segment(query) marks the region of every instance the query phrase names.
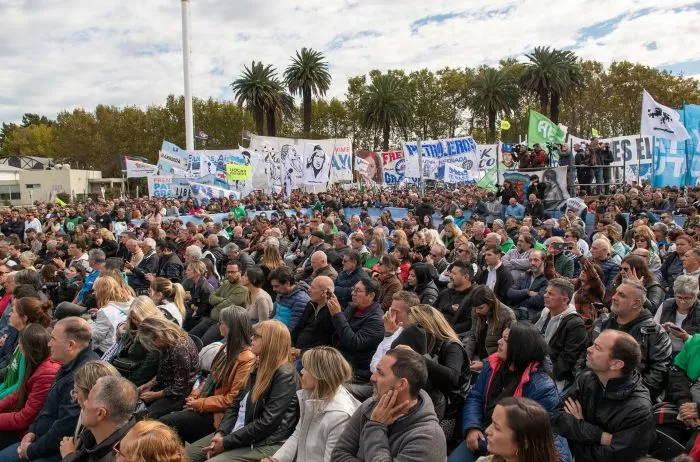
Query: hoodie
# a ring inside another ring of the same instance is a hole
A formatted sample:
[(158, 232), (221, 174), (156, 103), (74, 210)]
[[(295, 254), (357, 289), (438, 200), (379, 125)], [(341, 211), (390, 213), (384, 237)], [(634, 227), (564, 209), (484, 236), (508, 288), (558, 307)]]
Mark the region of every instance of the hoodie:
[(111, 348), (115, 341), (116, 331), (118, 325), (126, 320), (131, 302), (131, 300), (124, 302), (110, 302), (98, 310), (95, 319), (92, 323), (92, 339), (94, 349), (105, 353)]

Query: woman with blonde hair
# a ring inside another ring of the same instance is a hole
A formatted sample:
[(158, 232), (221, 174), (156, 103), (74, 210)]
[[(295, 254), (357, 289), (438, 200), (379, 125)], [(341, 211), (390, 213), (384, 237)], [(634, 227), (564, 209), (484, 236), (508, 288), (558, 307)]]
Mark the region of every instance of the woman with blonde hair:
[(187, 462), (185, 450), (175, 431), (163, 423), (153, 420), (144, 420), (136, 423), (114, 448), (114, 452), (116, 456), (116, 462)]
[(393, 242), (394, 247), (403, 246), (410, 247), (407, 235), (402, 229), (397, 229), (393, 231), (391, 238)]
[(187, 333), (174, 323), (164, 317), (152, 317), (144, 319), (138, 329), (138, 338), (144, 348), (150, 351), (158, 351), (160, 355), (158, 371), (155, 377), (147, 383), (139, 387), (141, 399), (148, 404), (148, 415), (152, 418), (158, 418), (171, 412), (182, 409), (187, 397), (190, 393), (200, 371), (198, 352), (196, 345)]
[(316, 462), (330, 461), (333, 450), (347, 423), (360, 404), (342, 385), (352, 379), (351, 367), (338, 350), (328, 346), (321, 346), (306, 351), (302, 357), (301, 390), (296, 392), (300, 405), (300, 417), (293, 434), (271, 458), (266, 458), (261, 462), (291, 462), (295, 461)]
[(288, 328), (281, 322), (274, 320), (268, 320), (255, 324), (251, 342), (251, 351), (258, 356), (258, 364), (247, 384), (228, 409), (216, 432), (203, 438), (188, 446), (187, 451), (190, 462), (223, 462), (231, 460), (259, 460), (273, 455), (293, 432), (293, 427), (297, 420), (297, 373), (290, 362), (291, 338)]
[(22, 269), (27, 269), (31, 270), (36, 271), (34, 264), (37, 259), (37, 255), (30, 251), (25, 251), (20, 254), (18, 259), (19, 264)]
[(179, 283), (174, 283), (168, 279), (160, 277), (152, 279), (149, 290), (149, 295), (163, 312), (165, 316), (178, 324), (178, 326), (182, 326), (186, 315), (185, 304), (185, 292), (183, 286)]
[(100, 275), (102, 277), (110, 277), (114, 279), (119, 285), (121, 289), (123, 296), (130, 298), (132, 298), (136, 296), (134, 289), (128, 285), (126, 281), (122, 272), (117, 268), (105, 268)]
[(136, 386), (140, 386), (151, 380), (157, 374), (160, 357), (158, 351), (149, 351), (142, 345), (138, 338), (138, 329), (144, 319), (165, 317), (163, 313), (148, 296), (138, 296), (131, 302), (129, 313), (125, 322), (119, 326), (118, 331), (120, 338), (119, 351), (109, 361), (117, 368), (122, 375), (132, 381)]
[(256, 358), (250, 348), (252, 328), (245, 309), (237, 306), (226, 307), (221, 311), (219, 329), (225, 341), (214, 358), (209, 376), (198, 388), (192, 391), (186, 401), (184, 410), (171, 413), (159, 419), (174, 428), (185, 442), (193, 442), (211, 433), (217, 429), (226, 411), (244, 387), (255, 364)]
[(426, 245), (430, 248), (435, 245), (440, 245), (446, 247), (439, 233), (436, 229), (426, 229), (424, 230), (426, 237)]
[(115, 341), (117, 329), (118, 325), (125, 321), (127, 316), (132, 299), (125, 294), (117, 281), (111, 277), (102, 276), (97, 278), (93, 286), (93, 290), (95, 295), (96, 303), (99, 308), (90, 310), (93, 317), (92, 326), (92, 338), (94, 351), (101, 356), (111, 348)]
[(387, 252), (386, 247), (386, 243), (383, 237), (373, 237), (370, 243), (370, 252), (366, 257), (364, 262), (363, 267), (370, 270), (376, 265)]
[(425, 230), (419, 230), (414, 233), (412, 237), (413, 243), (413, 248), (414, 254), (420, 254), (415, 256), (414, 261), (421, 261), (429, 254), (430, 250), (430, 246), (428, 245), (427, 236)]
[(263, 270), (264, 280), (263, 288), (273, 299), (276, 295), (272, 288), (272, 283), (268, 280), (270, 272), (275, 269), (285, 266), (284, 260), (282, 258), (279, 249), (279, 240), (273, 236), (267, 239), (263, 245), (263, 254), (260, 263), (260, 268)]
[(612, 245), (613, 252), (622, 258), (624, 258), (628, 255), (631, 250), (631, 248), (626, 245), (622, 239), (621, 233), (618, 230), (618, 224), (608, 224), (603, 228), (603, 233), (610, 241)]
[(455, 242), (462, 234), (461, 230), (454, 222), (450, 222), (445, 225), (443, 230), (444, 236), (443, 241), (445, 246), (448, 251), (453, 251)]

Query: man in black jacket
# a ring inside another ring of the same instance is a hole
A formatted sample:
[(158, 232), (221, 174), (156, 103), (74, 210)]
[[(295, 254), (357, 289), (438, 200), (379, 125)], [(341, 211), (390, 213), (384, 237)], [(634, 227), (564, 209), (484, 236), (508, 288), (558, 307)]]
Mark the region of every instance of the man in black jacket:
[[(589, 344), (594, 343), (597, 337), (604, 331), (610, 329), (628, 333), (639, 343), (641, 350), (641, 360), (638, 365), (644, 384), (648, 389), (652, 400), (656, 399), (665, 387), (668, 370), (671, 364), (672, 348), (670, 338), (664, 329), (653, 321), (653, 317), (649, 311), (643, 308), (643, 304), (646, 297), (646, 290), (642, 284), (631, 280), (625, 279), (618, 287), (612, 299), (611, 314), (604, 314), (595, 321), (590, 334), (591, 338)], [(581, 368), (583, 362), (581, 358), (577, 367)]]
[(346, 306), (350, 303), (352, 295), (352, 291), (355, 285), (362, 277), (368, 276), (361, 266), (361, 254), (356, 250), (352, 249), (344, 253), (343, 262), (342, 271), (339, 271), (335, 283), (335, 294), (342, 306)]
[(162, 277), (172, 281), (173, 282), (181, 282), (184, 271), (183, 263), (175, 252), (177, 250), (174, 242), (168, 241), (159, 241), (157, 244), (157, 249), (159, 256), (159, 265), (157, 274), (147, 279), (151, 280), (155, 277)]
[(508, 298), (507, 294), (508, 290), (513, 284), (513, 279), (511, 273), (501, 262), (502, 252), (499, 247), (494, 246), (486, 248), (484, 255), (485, 266), (481, 268), (479, 273), (476, 278), (476, 282), (482, 285), (486, 285), (493, 290), (497, 297), (502, 303), (507, 304)]
[(49, 345), (52, 357), (62, 365), (56, 375), (52, 386), (46, 398), (44, 405), (20, 443), (9, 446), (0, 453), (0, 461), (4, 462), (28, 460), (60, 460), (59, 446), (64, 436), (73, 436), (80, 412), (80, 407), (72, 397), (74, 373), (86, 362), (100, 359), (90, 347), (91, 330), (87, 321), (79, 317), (71, 316), (57, 322), (52, 331)]
[(588, 348), (586, 365), (589, 369), (578, 376), (555, 412), (552, 419), (554, 430), (568, 440), (571, 451), (576, 460), (596, 462), (632, 461), (646, 455), (650, 445), (654, 440), (654, 423), (651, 411), (652, 400), (638, 372), (641, 354), (639, 346), (633, 337), (623, 332), (608, 330), (599, 335), (592, 346)]
[(345, 232), (340, 231), (335, 234), (333, 240), (333, 249), (327, 252), (327, 259), (329, 264), (339, 273), (343, 270), (343, 257), (351, 248), (347, 245), (348, 237)]
[(328, 295), (333, 293), (334, 287), (333, 281), (330, 277), (324, 276), (318, 276), (311, 283), (308, 291), (310, 300), (307, 304), (301, 319), (292, 332), (292, 336), (293, 354), (296, 359), (300, 359), (303, 351), (319, 346), (331, 345), (332, 341), (333, 327), (331, 320), (331, 316), (326, 305), (328, 301)]
[(550, 348), (550, 358), (553, 364), (553, 376), (560, 391), (573, 381), (574, 377), (573, 373), (577, 360), (586, 348), (587, 334), (584, 322), (572, 303), (574, 288), (570, 282), (562, 278), (551, 279), (544, 293), (544, 308), (539, 319), (535, 325), (543, 334)]
[(144, 256), (135, 268), (130, 264), (125, 264), (126, 268), (132, 270), (128, 277), (128, 284), (136, 291), (137, 295), (143, 293), (148, 290), (150, 283), (145, 275), (157, 273), (159, 266), (159, 258), (155, 251), (156, 243), (154, 239), (150, 238), (145, 238), (141, 245)]
[(472, 313), (471, 296), (470, 294), (472, 290), (474, 277), (472, 265), (463, 261), (457, 260), (452, 265), (451, 269), (449, 270), (450, 286), (440, 292), (434, 305), (447, 319), (458, 334), (463, 334), (470, 330)]

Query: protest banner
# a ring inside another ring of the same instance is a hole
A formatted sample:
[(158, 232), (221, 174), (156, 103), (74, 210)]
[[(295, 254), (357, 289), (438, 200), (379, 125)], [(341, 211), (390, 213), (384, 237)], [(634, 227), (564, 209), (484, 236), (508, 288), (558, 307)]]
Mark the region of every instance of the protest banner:
[(304, 184), (311, 186), (323, 186), (327, 185), (329, 178), (331, 162), (329, 156), (319, 144), (313, 143), (308, 143), (304, 145)]
[(443, 178), (444, 174), (444, 165), (448, 163), (452, 164), (463, 165), (470, 160), (474, 162), (476, 158), (476, 152), (477, 146), (472, 137), (463, 137), (447, 139), (421, 141), (421, 154), (418, 153), (418, 142), (403, 142), (404, 157), (406, 164), (405, 174), (409, 177), (417, 178), (421, 177), (420, 173), (418, 157), (420, 155), (422, 159), (423, 169), (422, 179), (435, 180)]
[(170, 165), (184, 171), (189, 171), (189, 153), (178, 146), (165, 140), (162, 143), (161, 149), (159, 152), (159, 164), (162, 162)]
[(454, 164), (445, 164), (444, 169), (444, 182), (452, 184), (457, 184), (474, 182), (474, 178), (470, 171), (462, 168), (458, 165)]
[(191, 181), (189, 183), (191, 192), (190, 197), (200, 200), (205, 200), (229, 198), (241, 199), (240, 193), (236, 191)]
[[(495, 144), (489, 144), (487, 145), (477, 145), (476, 152), (476, 169), (483, 171), (487, 171), (494, 167), (496, 164), (498, 156), (499, 145)], [(472, 170), (472, 166), (463, 166), (467, 170)]]
[(331, 182), (336, 183), (342, 181), (353, 181), (352, 168), (353, 156), (352, 147), (352, 143), (350, 139), (344, 138), (342, 139), (334, 139), (333, 154), (331, 164)]
[(126, 178), (139, 178), (146, 177), (158, 174), (158, 166), (139, 161), (129, 160), (131, 159), (125, 159), (126, 173)]
[(403, 181), (405, 173), (405, 163), (403, 151), (390, 151), (381, 153), (382, 159), (384, 183), (386, 185), (397, 185)]
[(158, 176), (152, 176), (148, 177), (148, 181), (149, 195), (152, 197), (171, 197), (175, 198), (180, 197), (185, 198), (190, 195), (189, 179), (185, 178), (181, 178), (165, 175), (160, 175)]
[(226, 166), (226, 179), (229, 181), (243, 181), (247, 180), (250, 176), (250, 165), (241, 165), (234, 163), (227, 163)]
[(567, 191), (566, 167), (556, 167), (536, 171), (520, 172), (509, 171), (499, 172), (499, 184), (503, 184), (503, 181), (509, 180), (518, 193), (519, 201), (525, 201), (525, 194), (530, 183), (530, 177), (534, 175), (538, 176), (541, 184), (545, 185), (544, 197), (542, 200), (544, 204), (545, 210), (552, 210), (556, 208), (564, 201), (570, 197)]
[(355, 153), (356, 165), (359, 161), (358, 173), (363, 184), (368, 187), (373, 187), (376, 185), (382, 184), (384, 180), (383, 175), (383, 160), (380, 153), (367, 150), (360, 150)]

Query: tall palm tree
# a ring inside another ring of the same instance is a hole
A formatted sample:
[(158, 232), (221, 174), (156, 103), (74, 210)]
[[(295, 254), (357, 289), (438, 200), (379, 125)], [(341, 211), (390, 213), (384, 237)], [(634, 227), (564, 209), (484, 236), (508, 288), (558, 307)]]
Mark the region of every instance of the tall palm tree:
[(282, 87), (276, 79), (276, 70), (270, 65), (265, 66), (260, 62), (253, 61), (250, 67), (244, 65), (244, 70), (241, 77), (233, 81), (231, 85), (238, 104), (241, 105), (245, 104), (252, 114), (255, 122), (257, 134), (263, 133), (266, 108), (273, 106)]
[(271, 103), (266, 106), (265, 111), (267, 122), (267, 132), (268, 136), (276, 136), (276, 117), (278, 113), (283, 116), (292, 116), (295, 110), (294, 100), (292, 96), (286, 93), (282, 84), (275, 79), (276, 86), (278, 87), (277, 93)]
[(301, 94), (303, 101), (303, 126), (304, 136), (308, 138), (310, 135), (311, 123), (311, 106), (312, 94), (316, 96), (324, 96), (330, 87), (331, 78), (325, 56), (320, 52), (305, 47), (296, 52), (296, 56), (291, 58), (291, 63), (284, 72), (284, 80), (289, 89), (292, 94)]
[(367, 128), (382, 131), (383, 137), (382, 147), (384, 151), (389, 151), (389, 140), (392, 127), (401, 129), (407, 125), (410, 113), (410, 103), (407, 90), (396, 76), (389, 74), (383, 74), (375, 78), (360, 99), (361, 119), (363, 125)]
[(521, 81), (522, 86), (527, 90), (537, 94), (540, 100), (540, 111), (545, 114), (550, 105), (550, 117), (553, 122), (558, 123), (559, 104), (561, 96), (567, 93), (577, 85), (579, 72), (576, 56), (573, 52), (555, 49), (548, 47), (536, 47), (532, 53), (526, 55), (530, 62), (526, 64), (526, 69)]
[(488, 122), (488, 130), (490, 142), (496, 142), (496, 118), (498, 114), (507, 114), (517, 109), (518, 105), (519, 93), (517, 84), (511, 73), (498, 69), (488, 67), (482, 70), (473, 83), (472, 106), (475, 111), (482, 113), (487, 116)]

